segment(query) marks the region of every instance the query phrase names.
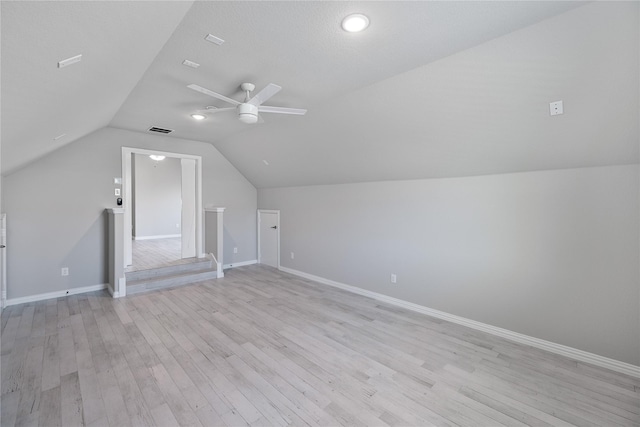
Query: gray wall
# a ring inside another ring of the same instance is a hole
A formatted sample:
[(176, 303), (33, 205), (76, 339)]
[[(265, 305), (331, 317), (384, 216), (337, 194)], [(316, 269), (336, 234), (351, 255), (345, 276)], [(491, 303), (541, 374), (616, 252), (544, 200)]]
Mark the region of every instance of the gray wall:
[[(3, 178), (3, 203), (10, 225), (8, 232), (8, 298), (16, 298), (80, 287), (107, 283), (107, 218), (103, 209), (116, 206), (113, 177), (121, 177), (121, 147), (125, 146), (203, 156), (203, 205), (227, 206), (225, 213), (225, 262), (238, 262), (256, 259), (256, 189), (210, 144), (129, 131), (107, 127), (93, 133)], [(60, 267), (69, 267), (70, 275), (64, 278), (60, 275)], [(239, 254), (233, 254), (233, 246), (239, 247)]]
[(134, 178), (132, 184), (134, 212), (134, 221), (135, 238), (180, 234), (182, 228), (175, 226), (181, 224), (181, 162), (179, 158), (168, 157), (161, 161), (154, 161), (148, 155), (134, 154), (132, 161), (132, 174)]
[[(286, 267), (394, 297), (460, 316), (640, 366), (639, 166), (631, 165), (459, 178), (280, 188), (258, 190), (258, 208), (281, 210), (281, 264)], [(397, 284), (390, 284), (391, 273), (397, 274)]]

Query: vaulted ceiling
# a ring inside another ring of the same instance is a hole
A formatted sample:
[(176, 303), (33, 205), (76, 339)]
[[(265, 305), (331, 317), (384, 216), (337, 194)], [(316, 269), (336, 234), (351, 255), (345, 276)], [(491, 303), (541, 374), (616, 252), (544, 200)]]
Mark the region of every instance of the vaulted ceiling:
[[(263, 187), (472, 175), (638, 162), (638, 78), (638, 3), (518, 2), (216, 2), (212, 1), (136, 2), (36, 2), (2, 1), (1, 59), (2, 169), (3, 176), (102, 127), (109, 126), (145, 133), (152, 126), (172, 129), (178, 150), (180, 138), (212, 143), (257, 187)], [(275, 106), (307, 108), (305, 117), (263, 113), (264, 123), (249, 125), (239, 122), (232, 112), (206, 112), (206, 106), (227, 107), (226, 103), (186, 88), (193, 83), (241, 101), (242, 82), (253, 82), (258, 90), (273, 82), (284, 88), (266, 103)], [(372, 24), (362, 33), (350, 34), (339, 28), (342, 18), (352, 12), (366, 13)], [(563, 99), (565, 115), (549, 117), (549, 102)], [(82, 53), (82, 62), (58, 69), (57, 62)], [(189, 114), (205, 109), (206, 120), (195, 122)], [(208, 33), (225, 40), (221, 46), (204, 40)], [(181, 64), (185, 59), (201, 64), (196, 70)]]

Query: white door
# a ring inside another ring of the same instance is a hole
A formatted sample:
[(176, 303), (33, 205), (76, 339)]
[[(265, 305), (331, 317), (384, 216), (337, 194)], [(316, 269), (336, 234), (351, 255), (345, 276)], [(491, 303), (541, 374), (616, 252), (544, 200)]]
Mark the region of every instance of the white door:
[(0, 214), (0, 272), (1, 293), (0, 309), (4, 308), (6, 304), (7, 295), (6, 258), (6, 214)]
[(181, 159), (182, 171), (182, 201), (181, 224), (181, 258), (190, 258), (196, 256), (196, 196), (195, 192), (196, 180), (196, 161), (193, 159)]
[(259, 246), (258, 251), (258, 262), (267, 265), (277, 268), (279, 267), (279, 211), (258, 210), (258, 231), (259, 229), (258, 242)]

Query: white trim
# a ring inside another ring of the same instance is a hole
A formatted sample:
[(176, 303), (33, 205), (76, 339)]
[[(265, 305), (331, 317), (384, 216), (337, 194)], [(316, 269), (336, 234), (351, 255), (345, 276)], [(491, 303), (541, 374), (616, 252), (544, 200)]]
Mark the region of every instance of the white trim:
[(112, 297), (113, 298), (118, 298), (126, 296), (126, 280), (125, 278), (122, 278), (118, 279), (119, 286), (117, 287), (123, 291), (120, 292), (116, 291), (112, 288), (111, 283), (107, 284), (107, 290)]
[(123, 215), (124, 233), (123, 241), (124, 243), (123, 254), (124, 258), (123, 267), (126, 267), (132, 264), (132, 246), (131, 241), (133, 232), (132, 203), (132, 182), (133, 180), (131, 176), (132, 172), (132, 150), (122, 147), (121, 152), (122, 156), (121, 171), (121, 196), (123, 203), (122, 207), (124, 216)]
[(205, 207), (204, 210), (206, 212), (211, 212), (222, 213), (225, 211), (226, 207)]
[(118, 279), (118, 289), (121, 291), (113, 293), (113, 298), (117, 298), (126, 296), (126, 277), (122, 277)]
[(119, 292), (115, 291), (114, 290), (111, 285), (112, 284), (107, 284), (107, 290), (112, 297), (113, 298), (120, 298), (121, 296)]
[(149, 155), (154, 154), (164, 155), (168, 157), (183, 159), (192, 159), (196, 161), (196, 181), (195, 185), (196, 199), (195, 211), (196, 219), (195, 235), (196, 249), (196, 257), (201, 258), (205, 257), (203, 239), (204, 224), (203, 219), (202, 192), (202, 169), (203, 167), (202, 156), (177, 153), (122, 146), (121, 150), (122, 158), (122, 190), (123, 208), (125, 213), (124, 222), (124, 240), (125, 244), (124, 253), (124, 266), (126, 267), (132, 264), (132, 256), (130, 243), (132, 238), (131, 231), (132, 222), (131, 213), (131, 206), (132, 202), (131, 197), (132, 192), (131, 183), (131, 154)]
[(544, 340), (458, 316), (371, 291), (327, 279), (281, 266), (280, 270), (288, 273), (374, 299), (413, 311), (461, 325), (497, 336), (519, 343), (527, 345), (577, 360), (635, 377), (640, 379), (640, 366), (630, 364), (567, 346)]
[(135, 235), (134, 240), (150, 240), (157, 239), (172, 238), (181, 237), (181, 234), (173, 234), (171, 235), (162, 235), (142, 236), (136, 236)]
[(246, 261), (223, 265), (223, 268), (226, 269), (234, 268), (251, 265), (256, 264), (259, 262), (256, 260), (249, 260), (251, 261)]
[(100, 284), (96, 285), (83, 287), (46, 293), (23, 297), (9, 299), (6, 301), (8, 306), (45, 300), (55, 298), (63, 297), (78, 294), (97, 291), (103, 290), (109, 288), (108, 284)]
[(216, 268), (217, 278), (223, 278), (224, 276), (223, 266), (220, 264), (213, 253), (209, 253), (208, 255), (212, 257), (214, 264), (215, 262)]

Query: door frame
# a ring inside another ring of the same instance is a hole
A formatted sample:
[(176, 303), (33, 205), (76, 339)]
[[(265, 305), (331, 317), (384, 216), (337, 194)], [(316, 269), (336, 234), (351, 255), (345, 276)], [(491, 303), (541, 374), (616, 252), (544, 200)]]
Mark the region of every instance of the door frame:
[[(195, 257), (197, 253), (195, 237), (196, 199), (194, 192), (189, 191), (195, 189), (195, 170), (196, 166), (195, 161), (188, 159), (180, 159), (181, 173), (181, 255), (181, 259)], [(186, 230), (193, 230), (193, 234), (183, 232)]]
[(124, 266), (126, 267), (132, 264), (132, 199), (131, 159), (133, 154), (149, 155), (156, 154), (174, 158), (185, 159), (192, 159), (196, 161), (196, 179), (195, 186), (196, 204), (195, 209), (196, 219), (195, 230), (196, 256), (200, 258), (204, 257), (203, 244), (203, 218), (202, 195), (202, 160), (201, 156), (170, 152), (129, 147), (122, 146), (122, 191), (121, 196), (123, 200), (124, 216)]
[(277, 214), (277, 232), (276, 236), (277, 242), (277, 268), (280, 269), (280, 210), (276, 210), (258, 209), (257, 214), (257, 262), (261, 264), (261, 253), (260, 249), (261, 237), (261, 231), (260, 226), (261, 220), (261, 216), (263, 213), (270, 214)]

